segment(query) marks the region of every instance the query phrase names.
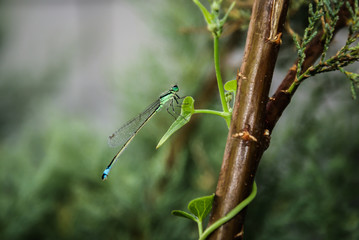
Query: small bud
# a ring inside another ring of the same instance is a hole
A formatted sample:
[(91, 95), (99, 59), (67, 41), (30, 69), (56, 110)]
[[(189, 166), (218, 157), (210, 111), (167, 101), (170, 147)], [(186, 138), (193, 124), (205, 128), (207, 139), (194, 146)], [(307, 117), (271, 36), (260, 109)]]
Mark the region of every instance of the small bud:
[(216, 13), (218, 13), (220, 9), (220, 3), (216, 2), (218, 1), (213, 1), (212, 5), (211, 6), (212, 11)]

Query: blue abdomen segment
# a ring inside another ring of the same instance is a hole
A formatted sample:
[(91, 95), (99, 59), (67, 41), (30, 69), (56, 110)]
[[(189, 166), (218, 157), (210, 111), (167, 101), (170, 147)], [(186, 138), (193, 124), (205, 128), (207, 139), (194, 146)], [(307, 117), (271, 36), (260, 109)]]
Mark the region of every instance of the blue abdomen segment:
[(111, 167), (107, 167), (104, 171), (102, 175), (102, 180), (106, 180), (111, 169)]

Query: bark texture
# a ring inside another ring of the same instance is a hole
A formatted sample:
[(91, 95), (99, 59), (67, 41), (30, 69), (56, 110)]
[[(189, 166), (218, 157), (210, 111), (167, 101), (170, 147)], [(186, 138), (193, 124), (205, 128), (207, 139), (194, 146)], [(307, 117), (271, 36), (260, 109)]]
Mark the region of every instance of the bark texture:
[[(245, 53), (240, 72), (237, 77), (238, 86), (233, 114), (223, 161), (216, 191), (216, 195), (209, 225), (225, 215), (249, 195), (259, 161), (262, 155), (269, 143), (269, 137), (265, 132), (265, 114), (268, 95), (274, 68), (279, 49), (283, 27), (287, 11), (288, 0), (256, 0), (254, 3), (246, 42)], [(242, 227), (244, 220), (244, 211), (212, 233), (208, 239), (242, 239), (243, 235)]]

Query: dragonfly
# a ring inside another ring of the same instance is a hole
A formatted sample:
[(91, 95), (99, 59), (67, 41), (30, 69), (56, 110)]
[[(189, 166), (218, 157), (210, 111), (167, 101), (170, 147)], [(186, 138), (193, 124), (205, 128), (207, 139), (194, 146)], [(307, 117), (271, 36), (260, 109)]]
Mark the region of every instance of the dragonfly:
[[(150, 105), (142, 112), (132, 119), (127, 122), (111, 135), (109, 137), (108, 142), (111, 147), (121, 146), (119, 151), (113, 158), (102, 174), (102, 180), (106, 180), (108, 176), (111, 169), (125, 149), (145, 124), (158, 112), (167, 104), (169, 103), (174, 111), (173, 105), (174, 101), (178, 104), (178, 100), (181, 98), (177, 94), (180, 88), (176, 85), (173, 85), (168, 91), (161, 94), (157, 100)], [(166, 110), (170, 113), (168, 109)]]

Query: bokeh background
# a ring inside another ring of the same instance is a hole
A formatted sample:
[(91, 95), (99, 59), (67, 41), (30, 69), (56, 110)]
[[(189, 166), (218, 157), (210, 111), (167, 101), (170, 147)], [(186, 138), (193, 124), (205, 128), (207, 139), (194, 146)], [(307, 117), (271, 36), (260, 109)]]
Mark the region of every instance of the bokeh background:
[[(155, 116), (133, 141), (113, 169), (107, 181), (101, 182), (101, 174), (117, 150), (107, 147), (107, 137), (123, 123), (140, 112), (173, 84), (179, 84), (181, 96), (190, 95), (194, 97), (198, 108), (220, 108), (213, 73), (211, 37), (206, 31), (202, 16), (191, 0), (176, 1), (68, 0), (1, 0), (0, 6), (0, 239), (197, 239), (196, 226), (187, 220), (171, 216), (170, 212), (175, 209), (184, 209), (192, 198), (214, 193), (227, 133), (225, 122), (214, 116), (195, 116), (190, 123), (173, 136), (162, 148), (154, 150), (158, 141), (173, 121), (173, 117), (163, 111)], [(351, 98), (349, 83), (341, 73), (329, 73), (308, 80), (299, 89), (274, 131), (270, 147), (264, 155), (257, 174), (258, 195), (248, 209), (245, 234), (248, 239), (359, 239), (359, 120), (358, 101)], [(240, 64), (250, 9), (244, 2), (241, 11), (234, 11), (222, 39), (222, 57), (224, 80), (233, 79)], [(295, 49), (289, 36), (285, 36), (273, 80), (273, 93), (295, 58)], [(300, 33), (306, 23), (306, 6), (291, 8), (291, 26)], [(342, 30), (336, 37), (330, 52), (335, 52), (345, 41), (346, 31)], [(350, 69), (356, 71), (357, 64)]]

